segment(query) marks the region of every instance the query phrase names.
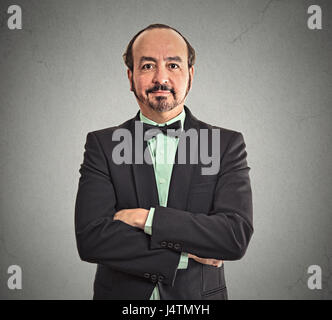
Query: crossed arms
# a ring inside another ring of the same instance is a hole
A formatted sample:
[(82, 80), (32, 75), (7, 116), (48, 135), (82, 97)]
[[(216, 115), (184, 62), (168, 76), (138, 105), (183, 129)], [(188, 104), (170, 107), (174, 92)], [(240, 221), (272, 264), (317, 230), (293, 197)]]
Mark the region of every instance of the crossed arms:
[[(146, 218), (147, 213), (143, 211), (131, 216), (135, 221), (126, 220), (127, 213), (120, 213), (116, 209), (116, 194), (110, 175), (104, 151), (95, 133), (89, 133), (87, 137), (83, 163), (80, 170), (81, 174), (75, 208), (75, 228), (78, 251), (82, 260), (106, 265), (116, 270), (141, 277), (147, 272), (161, 274), (164, 278), (164, 283), (171, 285), (174, 280), (181, 252), (189, 252), (194, 257), (205, 259), (213, 258), (217, 260), (238, 260), (244, 255), (253, 232), (252, 223), (252, 213), (251, 190), (246, 159), (245, 144), (241, 133), (234, 133), (231, 137), (224, 155), (221, 161), (221, 168), (216, 185), (212, 211), (207, 213), (196, 213), (165, 207), (156, 206), (153, 221), (153, 235), (148, 235), (141, 230)], [(181, 250), (176, 250), (162, 247), (160, 243), (171, 235), (181, 246)]]
[[(136, 208), (132, 209), (123, 209), (115, 213), (113, 220), (119, 220), (132, 226), (140, 229), (144, 230), (145, 225), (149, 212), (149, 210), (141, 208)], [(200, 263), (220, 267), (224, 261), (211, 258), (204, 258), (198, 257), (192, 254), (188, 253), (188, 258), (191, 258)]]

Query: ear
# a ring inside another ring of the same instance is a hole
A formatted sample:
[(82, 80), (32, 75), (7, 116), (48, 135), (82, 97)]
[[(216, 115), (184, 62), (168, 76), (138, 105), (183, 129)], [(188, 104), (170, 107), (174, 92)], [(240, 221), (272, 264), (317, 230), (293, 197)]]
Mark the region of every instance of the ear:
[(190, 73), (191, 79), (190, 89), (191, 91), (194, 75), (194, 70), (195, 72), (194, 67), (195, 66), (191, 66), (189, 70), (189, 75)]
[(132, 84), (133, 74), (131, 70), (129, 69), (127, 69), (127, 75), (130, 85), (130, 91), (133, 91)]

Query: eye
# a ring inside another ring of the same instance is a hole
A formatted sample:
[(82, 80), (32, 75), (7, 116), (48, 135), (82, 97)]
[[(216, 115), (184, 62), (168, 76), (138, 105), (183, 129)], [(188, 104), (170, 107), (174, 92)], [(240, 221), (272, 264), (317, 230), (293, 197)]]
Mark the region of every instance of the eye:
[(153, 66), (152, 64), (146, 64), (142, 66), (142, 69), (145, 70), (150, 70), (154, 67)]
[(169, 63), (169, 67), (172, 69), (176, 69), (179, 68), (179, 65), (175, 64), (176, 63), (171, 63), (170, 65)]

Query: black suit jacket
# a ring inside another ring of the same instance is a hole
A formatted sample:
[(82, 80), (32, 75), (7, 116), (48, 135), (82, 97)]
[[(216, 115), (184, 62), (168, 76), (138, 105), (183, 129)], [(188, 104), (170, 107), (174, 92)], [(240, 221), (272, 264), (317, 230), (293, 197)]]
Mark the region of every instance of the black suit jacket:
[[(139, 115), (117, 127), (112, 127), (88, 133), (85, 148), (84, 159), (80, 171), (80, 177), (75, 210), (75, 228), (78, 252), (82, 260), (98, 264), (94, 284), (94, 299), (149, 299), (156, 284), (159, 288), (161, 299), (228, 299), (223, 266), (219, 268), (201, 264), (189, 258), (188, 269), (177, 270), (181, 252), (188, 252), (200, 257), (228, 260), (237, 260), (244, 256), (253, 232), (252, 219), (252, 196), (243, 135), (238, 132), (210, 125), (196, 119), (185, 106), (186, 116), (184, 126), (185, 131), (191, 128), (196, 129), (200, 138), (200, 129), (207, 129), (210, 134), (214, 128), (220, 131), (220, 154), (218, 158), (220, 168), (215, 175), (202, 175), (201, 170), (203, 166), (210, 167), (198, 159), (198, 163), (189, 164), (189, 146), (200, 155), (200, 140), (190, 146), (190, 139), (179, 140), (186, 143), (187, 156), (187, 164), (174, 163), (170, 186), (167, 207), (159, 206), (158, 196), (153, 165), (145, 163), (116, 165), (112, 159), (112, 151), (119, 141), (112, 141), (112, 134), (118, 128), (128, 129), (134, 137), (135, 121), (139, 121)], [(113, 221), (114, 214), (119, 210), (126, 208), (142, 208), (149, 209), (155, 207), (152, 229), (152, 236), (146, 234), (143, 230), (133, 227), (118, 220)], [(209, 148), (211, 148), (211, 135), (209, 135)], [(148, 145), (144, 141), (144, 148)]]

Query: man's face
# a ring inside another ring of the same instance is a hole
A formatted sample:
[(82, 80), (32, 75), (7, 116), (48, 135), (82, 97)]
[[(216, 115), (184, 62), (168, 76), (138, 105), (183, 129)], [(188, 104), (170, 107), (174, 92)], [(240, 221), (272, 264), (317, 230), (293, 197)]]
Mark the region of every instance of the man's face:
[(134, 93), (142, 110), (149, 108), (155, 111), (160, 112), (170, 111), (178, 106), (182, 108), (187, 94), (190, 89), (193, 75), (193, 67), (188, 70), (188, 60), (187, 45), (180, 35), (170, 29), (154, 29), (143, 32), (135, 41), (133, 47), (133, 63), (134, 61), (133, 72), (128, 69), (128, 77), (131, 85), (131, 89)]

